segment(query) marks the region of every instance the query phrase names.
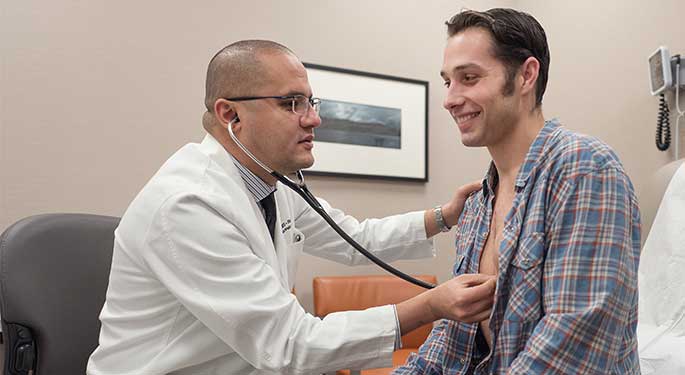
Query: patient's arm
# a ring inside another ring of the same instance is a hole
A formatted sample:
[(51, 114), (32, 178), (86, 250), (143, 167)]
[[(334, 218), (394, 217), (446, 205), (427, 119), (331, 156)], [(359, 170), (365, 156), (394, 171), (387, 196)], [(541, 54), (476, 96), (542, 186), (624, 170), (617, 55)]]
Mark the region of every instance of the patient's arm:
[(609, 167), (565, 181), (558, 189), (560, 198), (554, 203), (559, 209), (546, 232), (549, 243), (544, 265), (542, 300), (545, 314), (537, 324), (523, 351), (519, 353), (509, 369), (507, 374), (605, 374), (614, 373), (615, 365), (631, 353), (637, 316), (637, 271), (640, 245), (639, 214), (630, 183), (623, 172), (615, 168)]

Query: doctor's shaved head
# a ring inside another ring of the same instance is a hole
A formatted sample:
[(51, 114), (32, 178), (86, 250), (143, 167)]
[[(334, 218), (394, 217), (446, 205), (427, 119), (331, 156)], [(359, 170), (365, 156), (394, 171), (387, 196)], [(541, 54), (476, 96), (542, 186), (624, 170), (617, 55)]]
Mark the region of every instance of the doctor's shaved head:
[(227, 98), (254, 95), (255, 90), (265, 83), (269, 81), (269, 73), (263, 64), (264, 58), (271, 54), (288, 54), (295, 56), (291, 50), (276, 42), (264, 40), (244, 40), (230, 44), (219, 51), (211, 60), (207, 69), (205, 105), (208, 112), (212, 113), (215, 101), (219, 98)]

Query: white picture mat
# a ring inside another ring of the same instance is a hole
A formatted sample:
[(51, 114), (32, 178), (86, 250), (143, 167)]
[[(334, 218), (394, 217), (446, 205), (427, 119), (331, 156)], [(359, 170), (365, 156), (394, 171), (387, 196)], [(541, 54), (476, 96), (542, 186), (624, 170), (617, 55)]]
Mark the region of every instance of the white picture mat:
[(318, 69), (307, 67), (309, 81), (315, 97), (331, 100), (401, 109), (401, 149), (396, 149), (315, 141), (314, 145), (315, 164), (308, 170), (326, 172), (425, 179), (426, 173), (426, 86), (420, 84)]

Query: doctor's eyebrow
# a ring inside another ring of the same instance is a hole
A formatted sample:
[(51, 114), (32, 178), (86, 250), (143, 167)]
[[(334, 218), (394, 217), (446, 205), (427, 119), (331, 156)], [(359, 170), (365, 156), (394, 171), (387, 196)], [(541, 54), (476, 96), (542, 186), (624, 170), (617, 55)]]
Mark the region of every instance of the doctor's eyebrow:
[(281, 96), (293, 96), (300, 95), (304, 96), (308, 98), (309, 98), (313, 95), (306, 95), (305, 93), (297, 91), (289, 91), (289, 92)]

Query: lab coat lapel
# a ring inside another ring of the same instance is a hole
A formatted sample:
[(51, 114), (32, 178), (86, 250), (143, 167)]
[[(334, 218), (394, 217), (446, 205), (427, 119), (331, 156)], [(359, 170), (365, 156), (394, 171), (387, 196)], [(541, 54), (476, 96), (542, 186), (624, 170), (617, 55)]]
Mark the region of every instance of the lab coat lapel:
[(281, 284), (288, 289), (287, 266), (287, 252), (286, 243), (280, 230), (280, 214), (281, 208), (279, 204), (278, 194), (276, 194), (276, 203), (277, 211), (274, 235), (274, 240), (272, 241), (267, 225), (258, 203), (253, 198), (247, 189), (236, 169), (234, 179), (237, 177), (240, 181), (237, 181), (245, 196), (245, 202), (249, 202), (253, 213), (254, 225), (259, 228), (260, 238), (251, 239), (252, 247), (253, 251), (269, 265), (279, 277)]
[[(281, 230), (281, 217), (284, 204), (284, 200), (279, 197), (280, 195), (277, 189), (275, 196), (277, 213), (273, 240), (272, 242), (270, 233), (260, 209), (259, 204), (252, 199), (250, 200), (262, 233), (261, 238), (263, 246), (253, 250), (267, 262), (278, 275), (281, 283), (287, 290), (291, 290), (288, 274), (289, 243), (285, 238)], [(245, 187), (246, 193), (251, 196)]]
[[(247, 188), (237, 168), (226, 151), (211, 135), (207, 135), (201, 145), (203, 151), (221, 167), (220, 175), (214, 176), (218, 183), (228, 194), (237, 197), (233, 202), (235, 212), (244, 212), (245, 216), (241, 218), (246, 226), (253, 229), (245, 232), (252, 251), (269, 265), (279, 277), (282, 284), (287, 287), (287, 273), (282, 270), (282, 264), (279, 260), (274, 243), (285, 243), (280, 232), (280, 220), (277, 214), (276, 229), (274, 235), (275, 241), (272, 241), (269, 231), (259, 205)], [(278, 197), (276, 200), (277, 210), (281, 211)], [(220, 182), (227, 176), (231, 182), (226, 181)], [(284, 249), (281, 253), (287, 253)]]
[[(278, 189), (275, 195), (277, 210), (277, 217), (275, 227), (273, 244), (275, 249), (275, 253), (278, 260), (278, 265), (276, 266), (280, 276), (282, 284), (287, 290), (291, 290), (288, 272), (289, 244), (284, 235), (281, 229), (282, 217), (284, 209), (284, 200), (279, 198), (281, 194), (279, 194)], [(285, 187), (281, 186), (279, 187), (282, 189)], [(267, 234), (268, 236), (268, 229)]]

